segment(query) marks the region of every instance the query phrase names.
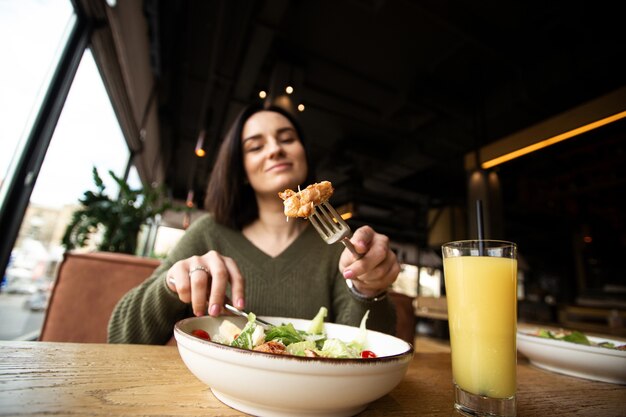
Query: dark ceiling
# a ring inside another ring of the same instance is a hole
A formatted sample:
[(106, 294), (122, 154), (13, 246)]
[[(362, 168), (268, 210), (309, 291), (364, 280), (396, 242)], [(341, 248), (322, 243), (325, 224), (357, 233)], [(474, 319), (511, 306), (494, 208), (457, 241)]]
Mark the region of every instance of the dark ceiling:
[[(291, 98), (307, 107), (299, 116), (318, 163), (318, 178), (332, 180), (337, 190), (335, 205), (353, 201), (358, 209), (354, 224), (369, 223), (399, 240), (423, 242), (427, 228), (425, 212), (429, 209), (466, 203), (466, 175), (462, 161), (467, 152), (626, 85), (624, 58), (624, 24), (621, 13), (598, 1), (549, 1), (331, 0), (305, 1), (271, 0), (262, 1), (216, 0), (175, 1), (145, 0), (145, 10), (151, 33), (153, 67), (158, 79), (162, 146), (168, 163), (166, 180), (177, 199), (184, 200), (192, 186), (200, 207), (218, 143), (232, 117), (245, 104), (258, 99), (259, 90), (270, 91), (291, 82), (297, 90)], [(208, 156), (200, 160), (191, 156), (201, 129), (207, 130)]]

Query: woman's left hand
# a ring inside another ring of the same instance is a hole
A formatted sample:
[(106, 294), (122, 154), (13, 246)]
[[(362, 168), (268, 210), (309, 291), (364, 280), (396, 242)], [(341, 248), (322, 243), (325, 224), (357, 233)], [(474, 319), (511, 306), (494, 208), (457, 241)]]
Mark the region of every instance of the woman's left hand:
[(347, 249), (342, 253), (339, 263), (339, 268), (345, 278), (353, 280), (354, 288), (365, 297), (374, 297), (386, 290), (396, 279), (400, 271), (400, 267), (395, 254), (389, 247), (389, 238), (385, 235), (377, 233), (369, 226), (363, 226), (356, 230), (350, 240), (353, 244), (357, 252), (363, 255), (359, 260)]

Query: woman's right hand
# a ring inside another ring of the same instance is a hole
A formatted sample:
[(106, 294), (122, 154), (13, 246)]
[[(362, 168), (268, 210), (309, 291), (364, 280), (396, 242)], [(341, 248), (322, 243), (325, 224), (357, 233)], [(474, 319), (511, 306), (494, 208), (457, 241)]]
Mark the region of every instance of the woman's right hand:
[(217, 316), (221, 314), (226, 298), (226, 289), (229, 281), (231, 285), (231, 294), (233, 305), (239, 309), (244, 309), (244, 280), (235, 261), (231, 258), (222, 255), (216, 251), (212, 250), (201, 256), (195, 256), (176, 262), (168, 271), (166, 277), (167, 286), (176, 293), (181, 301), (192, 304), (193, 311), (196, 316), (201, 316), (207, 313), (212, 316)]

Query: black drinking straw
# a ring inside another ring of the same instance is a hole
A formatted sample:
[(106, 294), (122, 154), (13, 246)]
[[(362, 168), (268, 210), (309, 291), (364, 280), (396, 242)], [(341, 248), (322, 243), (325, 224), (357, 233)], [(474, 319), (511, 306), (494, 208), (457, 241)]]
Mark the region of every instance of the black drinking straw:
[(483, 219), (482, 206), (482, 202), (479, 198), (476, 202), (477, 229), (478, 233), (479, 253), (480, 257), (484, 255), (484, 241), (483, 243), (484, 235)]

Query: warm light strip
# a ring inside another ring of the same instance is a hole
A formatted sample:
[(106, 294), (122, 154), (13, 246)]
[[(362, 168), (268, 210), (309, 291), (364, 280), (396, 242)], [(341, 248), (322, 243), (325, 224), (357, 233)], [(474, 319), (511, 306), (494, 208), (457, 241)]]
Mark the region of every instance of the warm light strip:
[(541, 141), (490, 160), (481, 164), (482, 169), (487, 169), (535, 151), (576, 136), (611, 123), (626, 117), (626, 111), (624, 111), (613, 115), (574, 129), (569, 131)]

